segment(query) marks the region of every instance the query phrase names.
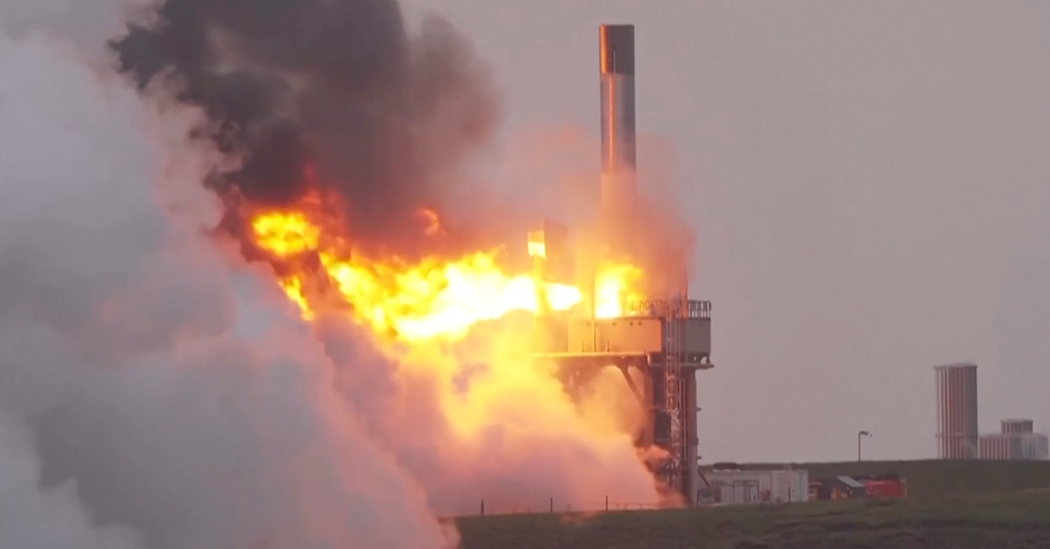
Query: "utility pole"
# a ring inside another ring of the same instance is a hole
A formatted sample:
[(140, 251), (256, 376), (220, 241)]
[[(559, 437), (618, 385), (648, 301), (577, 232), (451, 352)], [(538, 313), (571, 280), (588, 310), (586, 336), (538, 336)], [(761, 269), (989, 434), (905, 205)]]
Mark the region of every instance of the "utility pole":
[(873, 437), (868, 431), (862, 430), (857, 433), (857, 460), (858, 462), (862, 461), (862, 437)]

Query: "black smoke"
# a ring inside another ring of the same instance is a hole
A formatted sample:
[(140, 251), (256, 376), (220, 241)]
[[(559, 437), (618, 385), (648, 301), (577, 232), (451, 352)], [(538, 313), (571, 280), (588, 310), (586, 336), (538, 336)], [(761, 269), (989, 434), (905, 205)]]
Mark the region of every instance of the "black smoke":
[(419, 208), (440, 208), (444, 187), (452, 183), (470, 153), (488, 141), (499, 109), (487, 69), (467, 42), (447, 21), (429, 17), (416, 32), (410, 32), (396, 0), (165, 0), (144, 22), (131, 25), (126, 36), (112, 43), (122, 71), (132, 76), (142, 88), (152, 85), (169, 86), (178, 101), (202, 108), (208, 122), (194, 131), (195, 137), (211, 140), (220, 151), (240, 161), (238, 168), (214, 174), (206, 184), (229, 201), (229, 216), (222, 227), (235, 233), (241, 223), (235, 204), (240, 200), (262, 205), (289, 205), (315, 187), (325, 194), (336, 193), (353, 239), (406, 250), (422, 235)]

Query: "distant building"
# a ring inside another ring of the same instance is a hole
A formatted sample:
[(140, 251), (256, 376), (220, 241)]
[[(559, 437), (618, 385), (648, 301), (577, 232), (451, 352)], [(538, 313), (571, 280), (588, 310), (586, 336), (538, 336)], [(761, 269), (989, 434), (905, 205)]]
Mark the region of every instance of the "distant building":
[(1050, 460), (1050, 442), (1047, 435), (1034, 432), (1034, 421), (1030, 419), (1002, 419), (1000, 433), (978, 435), (977, 364), (969, 362), (935, 366), (937, 407), (937, 438), (939, 459)]
[(1050, 439), (1047, 435), (1034, 432), (1034, 420), (1028, 419), (1009, 419), (1001, 421), (1001, 429), (1000, 433), (986, 434), (980, 436), (980, 458), (992, 460), (1045, 460), (1050, 458)]
[(807, 470), (727, 470), (715, 468), (705, 468), (701, 473), (710, 487), (711, 498), (704, 502), (698, 493), (698, 503), (709, 503), (725, 505), (736, 504), (784, 503), (803, 502), (809, 500), (809, 478)]
[(979, 447), (977, 393), (977, 365), (973, 363), (957, 363), (935, 367), (937, 407), (937, 438), (939, 459), (978, 459)]

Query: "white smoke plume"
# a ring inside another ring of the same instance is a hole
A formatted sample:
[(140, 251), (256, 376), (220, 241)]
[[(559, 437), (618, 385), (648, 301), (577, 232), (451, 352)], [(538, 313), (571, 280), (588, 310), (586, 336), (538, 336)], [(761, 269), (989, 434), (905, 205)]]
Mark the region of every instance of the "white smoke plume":
[(395, 367), (372, 356), (362, 357), (363, 346), (354, 344), (353, 331), (336, 321), (321, 321), (320, 336), (337, 365), (338, 391), (367, 412), (361, 416), (372, 436), (393, 450), (403, 465), (426, 487), (429, 505), (441, 514), (477, 514), (483, 500), (488, 513), (545, 511), (553, 501), (557, 509), (600, 510), (608, 497), (612, 504), (655, 505), (662, 501), (651, 474), (645, 469), (629, 435), (616, 420), (624, 410), (636, 411), (639, 407), (633, 396), (624, 398), (627, 387), (616, 369), (607, 369), (614, 383), (593, 383), (597, 394), (577, 407), (549, 371), (491, 349), (516, 334), (528, 333), (528, 324), (508, 330), (516, 318), (504, 318), (489, 332), (483, 325), (474, 329), (482, 344), (461, 343), (454, 354), (420, 346)]
[[(182, 139), (194, 114), (144, 100), (103, 64), (103, 37), (121, 22), (93, 19), (100, 14), (121, 15), (118, 2), (81, 2), (68, 12), (55, 2), (1, 0), (0, 21), (0, 549), (50, 548), (177, 549), (279, 548), (438, 549), (449, 545), (449, 534), (428, 509), (422, 488), (365, 431), (352, 405), (333, 391), (333, 364), (281, 296), (255, 274), (229, 262), (203, 229), (219, 214), (198, 183), (210, 156)], [(76, 26), (77, 13), (90, 13), (89, 29)]]
[(123, 527), (96, 528), (90, 522), (90, 518), (78, 501), (75, 484), (67, 483), (44, 490), (40, 488), (40, 465), (29, 435), (25, 430), (4, 417), (0, 417), (0, 486), (0, 517), (4, 526), (0, 531), (0, 547), (46, 547), (56, 549), (131, 549), (139, 547), (135, 533)]
[[(596, 508), (604, 500), (653, 504), (660, 498), (627, 435), (608, 423), (612, 399), (596, 398), (581, 414), (550, 375), (492, 353), (484, 332), (471, 358), (440, 352), (390, 359), (376, 349), (370, 334), (337, 318), (306, 325), (276, 287), (272, 273), (245, 266), (236, 251), (210, 235), (223, 210), (199, 182), (217, 160), (201, 143), (187, 141), (188, 130), (200, 119), (195, 112), (134, 89), (117, 75), (104, 43), (123, 27), (124, 0), (91, 0), (72, 6), (57, 1), (0, 0), (0, 489), (0, 549), (35, 547), (170, 549), (289, 548), (442, 549), (455, 544), (455, 535), (434, 513), (469, 513), (485, 498), (489, 510), (542, 509), (553, 496), (557, 505)], [(625, 390), (619, 380), (612, 380), (612, 397)]]

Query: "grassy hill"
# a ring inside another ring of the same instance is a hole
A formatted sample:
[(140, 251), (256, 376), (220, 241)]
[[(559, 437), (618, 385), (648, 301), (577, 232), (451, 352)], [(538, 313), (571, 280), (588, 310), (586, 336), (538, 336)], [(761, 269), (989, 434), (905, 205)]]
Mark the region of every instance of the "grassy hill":
[(744, 506), (663, 511), (607, 512), (588, 516), (565, 514), (529, 514), (457, 518), (462, 537), (462, 549), (911, 549), (926, 548), (979, 549), (1044, 549), (1050, 547), (1050, 490), (997, 494), (976, 494), (895, 500), (820, 502), (757, 507)]

